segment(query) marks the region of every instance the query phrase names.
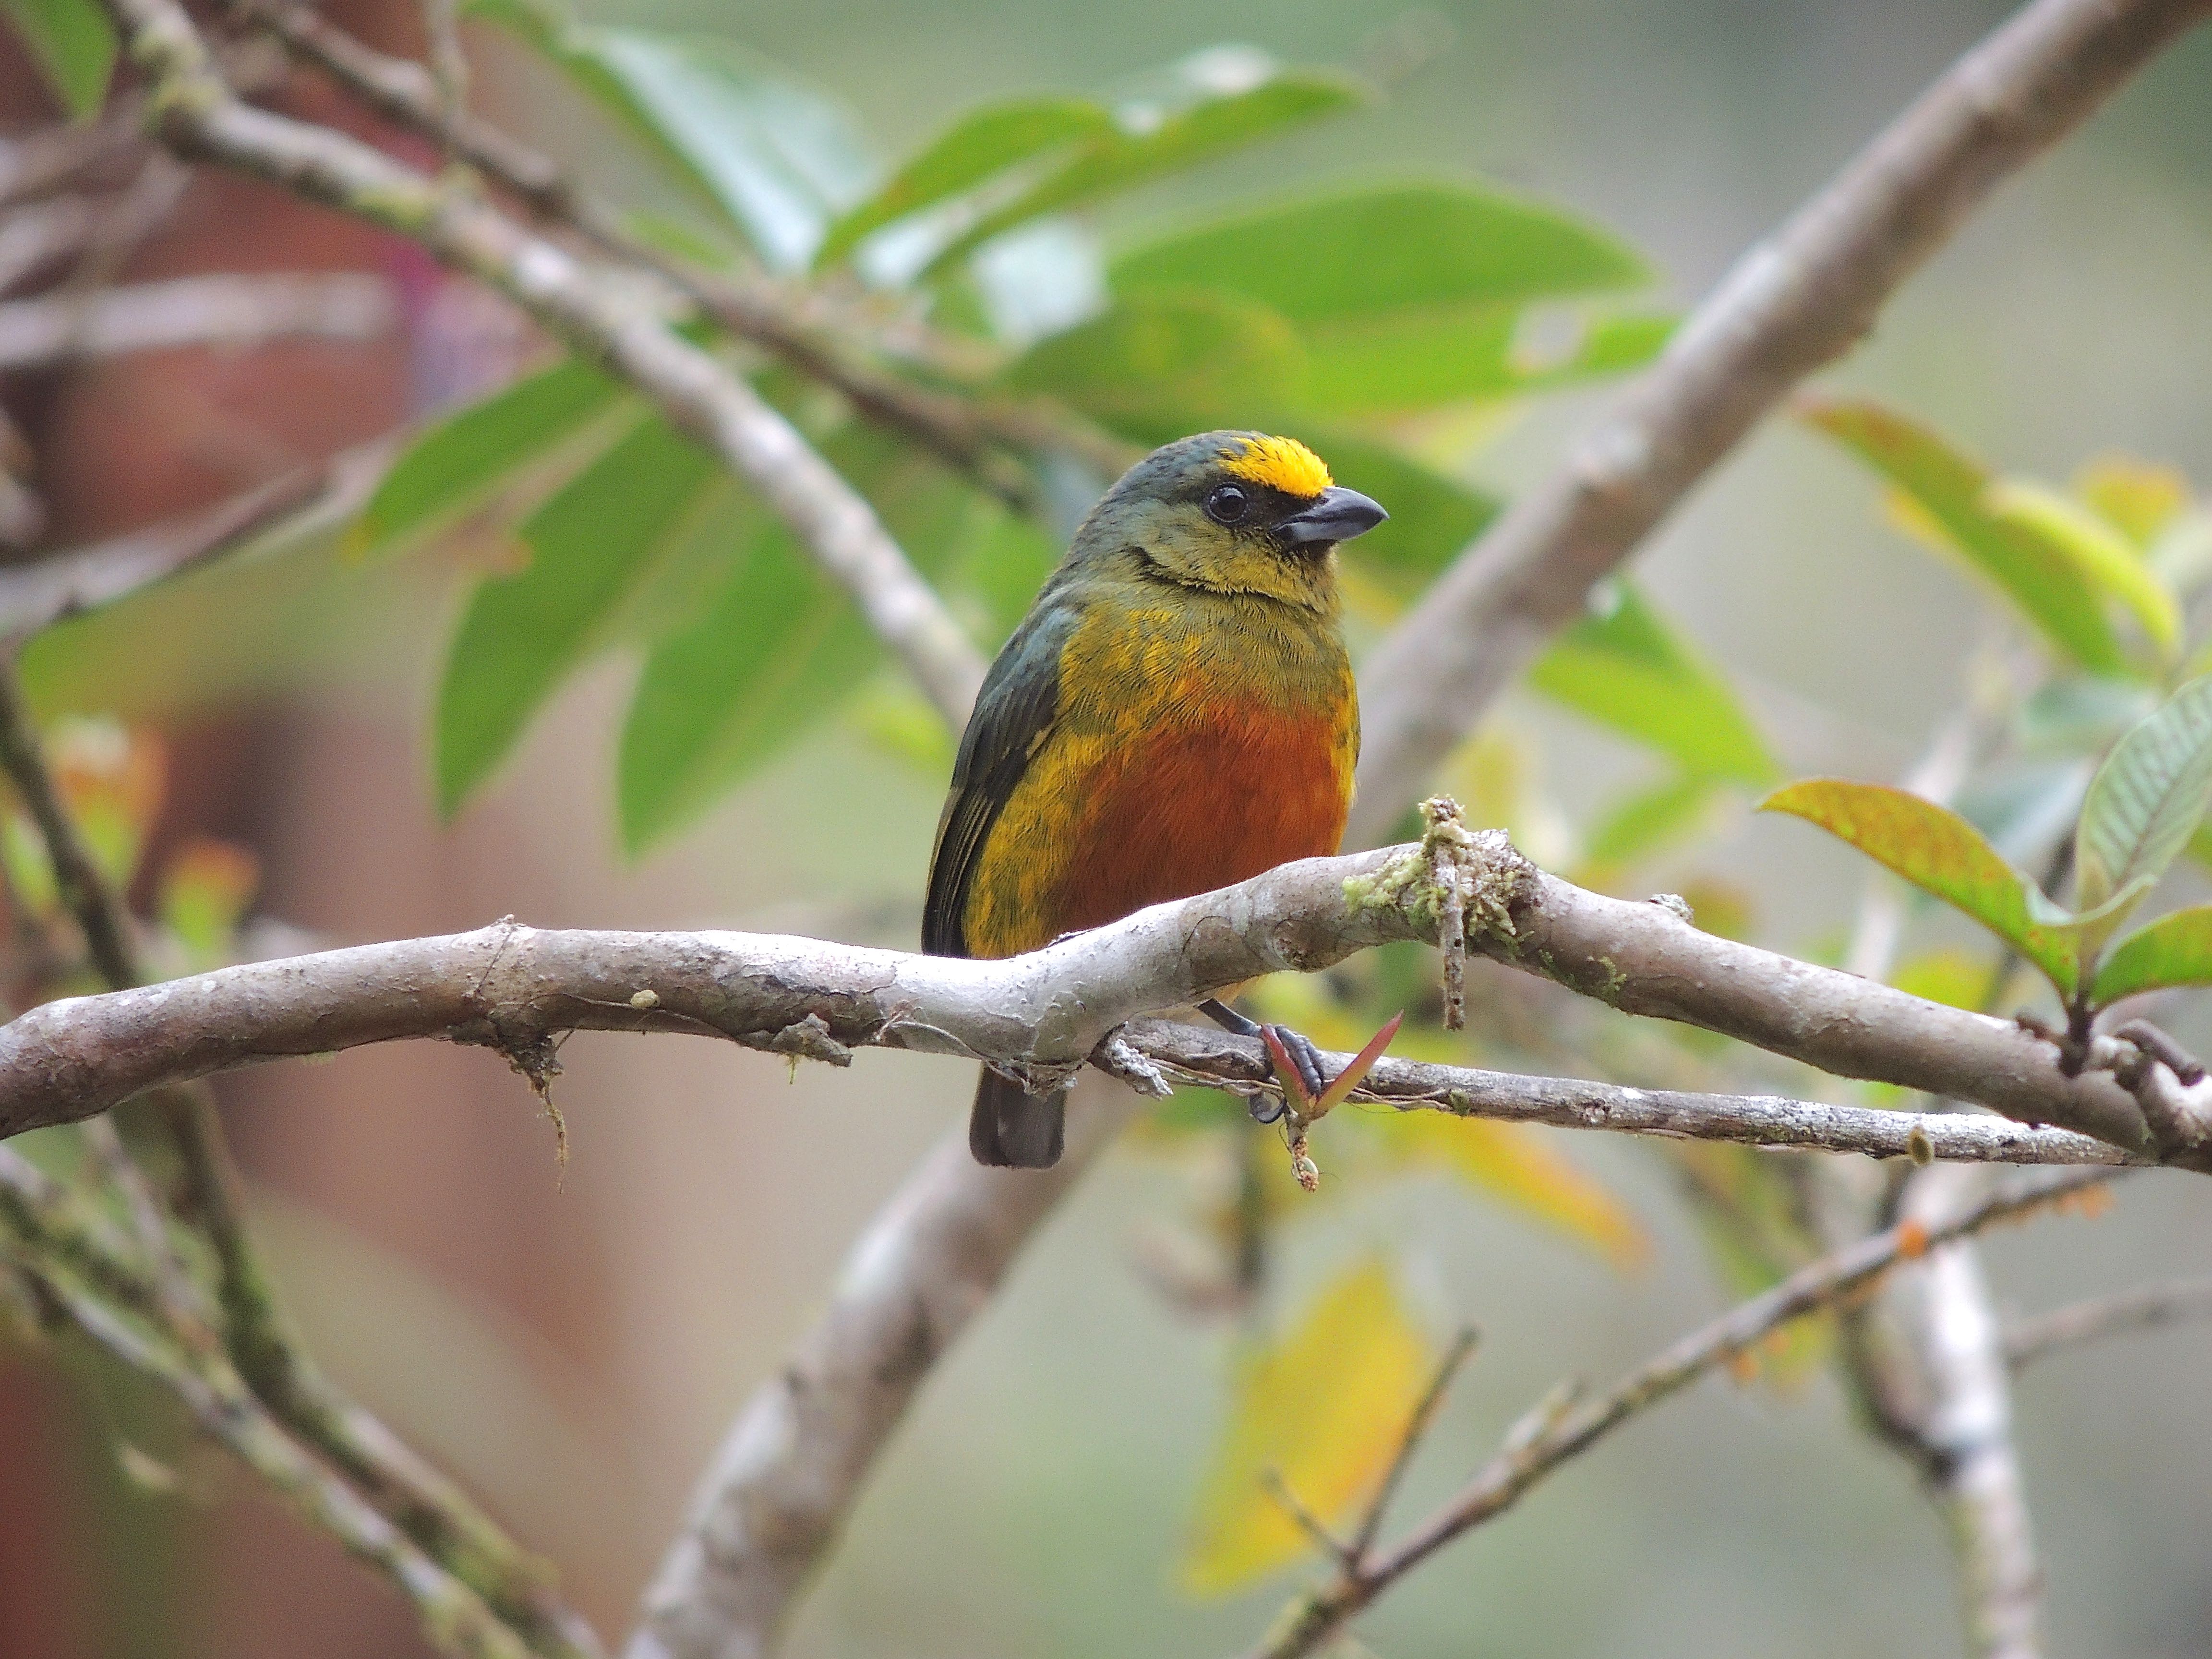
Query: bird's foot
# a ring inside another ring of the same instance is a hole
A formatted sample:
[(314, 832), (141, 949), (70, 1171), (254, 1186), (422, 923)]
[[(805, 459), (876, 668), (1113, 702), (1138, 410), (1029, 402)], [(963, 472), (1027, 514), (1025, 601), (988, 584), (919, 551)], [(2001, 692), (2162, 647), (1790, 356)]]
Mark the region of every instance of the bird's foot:
[[(1264, 1024), (1231, 1009), (1216, 999), (1207, 999), (1198, 1005), (1200, 1011), (1231, 1034), (1257, 1038), (1272, 1049), (1267, 1039), (1271, 1033), (1287, 1055), (1298, 1084), (1304, 1089), (1306, 1108), (1323, 1098), (1328, 1085), (1320, 1062), (1320, 1051), (1310, 1039), (1290, 1027), (1278, 1024)], [(1291, 1103), (1257, 1094), (1248, 1098), (1248, 1111), (1256, 1123), (1271, 1124), (1279, 1120)]]

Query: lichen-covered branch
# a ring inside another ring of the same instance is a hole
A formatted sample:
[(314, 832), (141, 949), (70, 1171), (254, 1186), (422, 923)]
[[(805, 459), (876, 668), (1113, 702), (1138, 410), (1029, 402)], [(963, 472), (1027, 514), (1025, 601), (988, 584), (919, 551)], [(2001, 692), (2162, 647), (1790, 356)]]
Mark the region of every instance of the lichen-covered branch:
[(1509, 1509), (1534, 1486), (1617, 1428), (1751, 1349), (1766, 1334), (1794, 1319), (1838, 1302), (1873, 1283), (1902, 1260), (1914, 1257), (2111, 1178), (2111, 1172), (2090, 1170), (2023, 1176), (1931, 1224), (1899, 1224), (1814, 1262), (1713, 1322), (1677, 1341), (1595, 1399), (1582, 1403), (1571, 1394), (1558, 1394), (1507, 1434), (1501, 1451), (1453, 1497), (1400, 1543), (1357, 1568), (1342, 1568), (1326, 1586), (1302, 1598), (1249, 1659), (1298, 1659), (1320, 1651), (1394, 1583), (1445, 1546)]
[[(1163, 906), (1005, 962), (950, 959), (775, 936), (538, 930), (506, 922), (468, 934), (394, 942), (231, 968), (161, 985), (45, 1005), (0, 1030), (0, 1133), (82, 1117), (150, 1087), (265, 1060), (403, 1038), (435, 1037), (495, 1048), (526, 1068), (542, 1065), (555, 1036), (571, 1030), (664, 1030), (715, 1035), (769, 1051), (841, 1060), (858, 1044), (980, 1057), (1033, 1079), (1069, 1076), (1121, 1024), (1273, 970), (1311, 971), (1383, 942), (1434, 939), (1439, 903), (1430, 849), (1411, 846), (1284, 866), (1237, 886)], [(1841, 1076), (1883, 1081), (1989, 1106), (2023, 1122), (2059, 1124), (2142, 1158), (2154, 1152), (2134, 1100), (2104, 1071), (2066, 1076), (2049, 1044), (2014, 1024), (1928, 1002), (1896, 989), (1702, 933), (1667, 906), (1606, 898), (1535, 871), (1496, 832), (1485, 832), (1469, 858), (1468, 948), (1631, 1012), (1702, 1025)]]
[(1367, 733), (1349, 842), (1358, 846), (1387, 832), (1498, 690), (1517, 677), (1550, 635), (1583, 612), (1588, 594), (1793, 387), (1860, 341), (1892, 293), (1960, 227), (1995, 186), (2079, 125), (2148, 61), (2212, 11), (2212, 0), (2034, 0), (1955, 64), (1772, 234), (1747, 251), (1685, 323), (1661, 361), (1621, 397), (1548, 482), (1518, 499), (1442, 577), (1365, 665), (1361, 693)]
[(412, 238), (446, 264), (476, 276), (513, 299), (556, 336), (636, 388), (672, 422), (702, 442), (759, 494), (856, 602), (876, 635), (896, 653), (953, 726), (962, 725), (982, 677), (982, 659), (936, 593), (912, 567), (863, 497), (741, 378), (677, 333), (636, 296), (454, 182), (430, 179), (340, 131), (289, 118), (243, 103), (222, 76), (189, 15), (174, 0), (105, 0), (134, 63), (154, 82), (149, 112), (161, 137), (182, 156), (224, 165)]

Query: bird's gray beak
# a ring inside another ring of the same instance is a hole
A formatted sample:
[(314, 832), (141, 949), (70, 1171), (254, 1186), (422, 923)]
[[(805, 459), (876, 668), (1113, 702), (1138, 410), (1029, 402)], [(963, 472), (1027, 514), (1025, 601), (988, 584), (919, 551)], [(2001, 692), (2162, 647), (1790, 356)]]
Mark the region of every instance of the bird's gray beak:
[(1279, 525), (1280, 532), (1295, 546), (1334, 544), (1352, 539), (1386, 520), (1389, 515), (1377, 502), (1357, 491), (1333, 486), (1326, 489), (1312, 505)]

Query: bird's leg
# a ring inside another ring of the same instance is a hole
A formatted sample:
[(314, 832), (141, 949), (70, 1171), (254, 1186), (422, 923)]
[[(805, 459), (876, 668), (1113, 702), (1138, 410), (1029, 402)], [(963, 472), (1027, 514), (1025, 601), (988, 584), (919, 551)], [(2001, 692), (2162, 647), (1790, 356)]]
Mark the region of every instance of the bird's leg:
[[(1267, 1027), (1211, 997), (1198, 1003), (1199, 1011), (1231, 1034), (1260, 1039), (1264, 1030), (1271, 1030), (1287, 1052), (1310, 1103), (1321, 1098), (1326, 1088), (1317, 1047), (1302, 1034), (1280, 1024)], [(1247, 1107), (1255, 1121), (1270, 1124), (1280, 1118), (1287, 1104), (1273, 1103), (1264, 1096), (1254, 1096)]]

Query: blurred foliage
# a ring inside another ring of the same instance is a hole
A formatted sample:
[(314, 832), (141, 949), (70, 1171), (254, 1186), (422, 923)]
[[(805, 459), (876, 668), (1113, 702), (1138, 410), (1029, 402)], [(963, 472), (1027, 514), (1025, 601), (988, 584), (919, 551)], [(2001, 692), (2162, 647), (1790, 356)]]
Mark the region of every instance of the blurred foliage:
[(1430, 1343), (1400, 1300), (1384, 1263), (1370, 1259), (1354, 1264), (1312, 1301), (1279, 1340), (1247, 1352), (1238, 1363), (1226, 1431), (1201, 1481), (1192, 1536), (1182, 1563), (1182, 1583), (1196, 1595), (1222, 1595), (1239, 1589), (1311, 1553), (1316, 1542), (1296, 1518), (1285, 1494), (1325, 1526), (1340, 1527), (1373, 1496), (1396, 1454), (1437, 1364)]
[[(689, 240), (878, 307), (898, 307), (963, 343), (958, 390), (982, 402), (1026, 398), (1138, 447), (1218, 424), (1297, 432), (1322, 450), (1341, 481), (1388, 501), (1391, 521), (1346, 551), (1353, 592), (1378, 621), (1413, 597), (1496, 514), (1496, 502), (1431, 463), (1401, 435), (1404, 417), (1487, 404), (1637, 367), (1664, 343), (1668, 319), (1612, 307), (1649, 279), (1644, 262), (1609, 234), (1559, 209), (1459, 182), (1405, 182), (1226, 204), (1219, 214), (1103, 252), (1072, 212), (1358, 104), (1365, 94), (1339, 76), (1297, 72), (1242, 46), (1201, 52), (1094, 100), (1056, 95), (993, 103), (963, 116), (902, 165), (878, 161), (848, 112), (726, 42), (567, 23), (536, 4), (489, 0), (471, 9), (542, 53), (612, 116), (698, 210)], [(366, 556), (489, 520), (509, 527), (514, 564), (484, 579), (456, 635), (432, 730), (439, 805), (453, 811), (502, 764), (533, 715), (574, 672), (611, 648), (644, 654), (617, 763), (617, 820), (633, 852), (672, 834), (812, 725), (847, 705), (882, 660), (878, 646), (771, 518), (683, 439), (591, 368), (563, 362), (445, 418), (421, 435), (358, 519), (351, 543)], [(775, 371), (757, 384), (868, 496), (918, 567), (989, 635), (1012, 626), (1067, 531), (1064, 520), (1012, 513), (913, 444)], [(1625, 587), (1537, 683), (1671, 757), (1703, 783), (1771, 783), (1772, 762), (1722, 680)], [(892, 361), (892, 370), (925, 380), (955, 373), (942, 363)], [(744, 369), (750, 362), (696, 324), (693, 334)], [(1037, 502), (1066, 499), (1066, 482), (1041, 477)], [(896, 732), (880, 696), (863, 724)]]

